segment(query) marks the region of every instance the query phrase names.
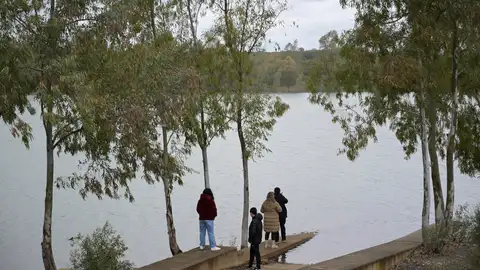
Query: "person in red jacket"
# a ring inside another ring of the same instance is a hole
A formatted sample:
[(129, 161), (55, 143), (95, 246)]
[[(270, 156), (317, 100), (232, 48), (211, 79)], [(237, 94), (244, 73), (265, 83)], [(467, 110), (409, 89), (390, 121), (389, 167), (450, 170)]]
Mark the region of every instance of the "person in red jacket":
[(217, 251), (221, 249), (216, 246), (214, 234), (214, 220), (217, 215), (217, 210), (212, 191), (210, 188), (205, 188), (198, 201), (196, 210), (199, 215), (200, 242), (200, 249), (204, 249), (205, 245), (205, 235), (208, 231), (208, 235), (211, 251)]

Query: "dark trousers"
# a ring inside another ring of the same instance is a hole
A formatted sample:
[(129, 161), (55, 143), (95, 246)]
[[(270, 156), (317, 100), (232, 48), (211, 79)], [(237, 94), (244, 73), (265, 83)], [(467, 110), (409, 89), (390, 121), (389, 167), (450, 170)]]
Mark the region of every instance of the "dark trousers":
[(272, 237), (272, 240), (276, 241), (274, 242), (279, 242), (279, 232), (275, 232), (269, 233), (271, 232), (265, 232), (265, 240), (269, 240), (270, 236), (271, 233)]
[(261, 262), (260, 249), (259, 244), (251, 244), (250, 249), (250, 253), (249, 266), (247, 267), (251, 268), (253, 265), (254, 257), (256, 260), (256, 266), (259, 270), (261, 267)]
[(284, 217), (280, 216), (279, 221), (280, 219), (280, 226), (282, 241), (285, 241), (286, 239), (286, 228), (285, 230), (286, 217)]

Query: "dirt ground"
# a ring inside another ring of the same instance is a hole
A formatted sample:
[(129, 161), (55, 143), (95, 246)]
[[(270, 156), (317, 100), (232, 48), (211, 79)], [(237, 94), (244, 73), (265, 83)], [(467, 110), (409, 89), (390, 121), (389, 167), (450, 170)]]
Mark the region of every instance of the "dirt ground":
[(439, 254), (435, 255), (427, 254), (422, 250), (415, 251), (410, 257), (400, 264), (393, 269), (398, 270), (479, 270), (470, 267), (468, 263), (469, 247), (464, 245), (456, 246), (448, 249), (450, 250), (443, 254)]

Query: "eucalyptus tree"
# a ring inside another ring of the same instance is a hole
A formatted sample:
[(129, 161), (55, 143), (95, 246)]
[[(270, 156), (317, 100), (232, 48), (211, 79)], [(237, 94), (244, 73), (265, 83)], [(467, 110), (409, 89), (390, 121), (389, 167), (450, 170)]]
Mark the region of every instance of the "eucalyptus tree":
[(0, 118), (11, 128), (11, 132), (14, 137), (21, 137), (22, 141), (28, 148), (31, 138), (32, 140), (31, 127), (21, 119), (20, 115), (26, 112), (33, 114), (35, 111), (30, 102), (28, 97), (34, 93), (35, 87), (32, 83), (31, 72), (27, 67), (30, 60), (27, 48), (21, 43), (24, 33), (12, 35), (11, 29), (15, 26), (15, 22), (10, 19), (9, 10), (10, 6), (5, 3), (0, 10)]
[(240, 144), (244, 183), (243, 190), (243, 211), (242, 224), (241, 247), (248, 247), (249, 191), (249, 180), (248, 161), (256, 157), (260, 157), (269, 150), (265, 143), (276, 122), (277, 118), (281, 117), (288, 109), (288, 105), (282, 102), (279, 97), (274, 98), (267, 94), (259, 94), (265, 88), (260, 82), (263, 78), (257, 78), (252, 72), (252, 66), (251, 55), (259, 50), (266, 41), (265, 37), (267, 31), (277, 26), (279, 22), (278, 17), (286, 8), (286, 2), (279, 0), (214, 0), (213, 5), (213, 11), (216, 16), (213, 32), (222, 38), (230, 60), (230, 68), (225, 71), (225, 76), (231, 83), (229, 94), (227, 96), (229, 107), (228, 117), (235, 123)]
[(203, 172), (205, 188), (210, 188), (210, 180), (208, 156), (207, 149), (214, 138), (219, 137), (224, 138), (224, 134), (226, 130), (230, 129), (230, 122), (226, 116), (226, 109), (223, 93), (227, 84), (223, 74), (226, 65), (225, 48), (207, 35), (202, 38), (198, 32), (198, 20), (202, 14), (204, 14), (208, 8), (206, 1), (202, 0), (185, 0), (181, 5), (185, 17), (189, 24), (191, 43), (191, 50), (194, 57), (195, 66), (200, 77), (200, 91), (197, 97), (196, 105), (192, 108), (190, 116), (186, 118), (185, 125), (185, 135), (189, 141), (194, 144), (198, 144), (202, 152)]
[[(389, 121), (390, 128), (396, 132), (397, 137), (403, 144), (407, 159), (416, 149), (417, 131), (416, 127), (420, 127), (425, 132), (425, 121), (417, 121), (419, 115), (425, 116), (423, 108), (418, 111), (408, 92), (422, 91), (417, 88), (417, 82), (421, 80), (418, 62), (407, 52), (408, 41), (404, 36), (403, 22), (395, 23), (396, 18), (403, 10), (402, 6), (398, 7), (397, 13), (382, 13), (388, 11), (376, 7), (375, 3), (367, 1), (364, 6), (354, 1), (348, 3), (359, 10), (356, 20), (355, 28), (343, 34), (341, 38), (330, 32), (320, 39), (323, 47), (333, 52), (328, 55), (324, 55), (312, 70), (310, 76), (310, 87), (313, 92), (310, 98), (312, 102), (320, 104), (333, 115), (333, 121), (339, 123), (345, 132), (345, 136), (342, 141), (345, 146), (339, 153), (345, 153), (350, 160), (354, 160), (359, 156), (359, 151), (367, 146), (370, 139), (377, 140), (375, 127), (385, 125)], [(429, 193), (428, 160), (424, 159), (424, 194), (423, 223), (429, 226)], [(336, 95), (337, 104), (331, 99), (329, 94), (320, 92), (322, 90), (332, 90), (336, 88), (340, 91)], [(426, 134), (422, 133), (422, 152), (426, 158)], [(340, 58), (335, 56), (334, 51), (341, 46)], [(350, 102), (350, 97), (356, 98), (355, 105)], [(404, 125), (405, 121), (411, 125)]]
[[(149, 157), (144, 165), (145, 175), (149, 183), (161, 180), (163, 182), (165, 199), (167, 228), (170, 248), (172, 255), (176, 255), (182, 252), (176, 240), (176, 230), (174, 224), (171, 195), (175, 183), (183, 185), (182, 176), (191, 171), (183, 162), (190, 153), (190, 146), (182, 136), (184, 128), (183, 119), (190, 112), (195, 96), (194, 92), (198, 87), (198, 79), (194, 68), (190, 68), (188, 58), (183, 58), (187, 53), (185, 49), (175, 42), (171, 35), (166, 33), (161, 36), (157, 36), (156, 42), (157, 46), (163, 42), (167, 44), (152, 48), (145, 73), (138, 78), (143, 86), (152, 98), (152, 109), (156, 115), (156, 125), (161, 131), (159, 135), (162, 139), (157, 144), (157, 151)], [(163, 69), (168, 66), (168, 69)]]
[[(345, 135), (342, 141), (345, 147), (339, 150), (339, 154), (346, 154), (348, 158), (353, 161), (359, 156), (359, 152), (367, 146), (370, 140), (376, 141), (376, 127), (386, 125), (393, 131), (402, 144), (407, 159), (416, 151), (418, 135), (419, 134), (422, 148), (424, 199), (422, 214), (422, 225), (426, 230), (429, 226), (430, 186), (429, 164), (427, 146), (427, 123), (424, 105), (419, 106), (419, 101), (423, 101), (423, 94), (424, 90), (419, 82), (423, 80), (421, 68), (415, 57), (408, 54), (405, 49), (406, 41), (387, 44), (389, 40), (399, 40), (391, 33), (376, 33), (378, 39), (371, 41), (362, 36), (363, 29), (355, 29), (344, 34), (338, 42), (341, 47), (341, 58), (334, 56), (323, 56), (311, 71), (309, 85), (313, 92), (310, 98), (311, 102), (322, 105), (327, 112), (332, 114), (334, 123), (339, 123)], [(328, 92), (334, 89), (338, 90), (334, 98)], [(378, 40), (382, 40), (386, 43), (377, 44)], [(367, 48), (366, 42), (370, 42)], [(378, 50), (384, 50), (383, 54)]]
[[(8, 28), (3, 30), (3, 35), (13, 41), (22, 51), (17, 51), (18, 55), (6, 54), (7, 62), (15, 62), (30, 73), (26, 77), (20, 74), (10, 77), (9, 84), (22, 95), (33, 92), (36, 101), (40, 104), (40, 111), (46, 135), (46, 181), (42, 245), (42, 255), (45, 269), (56, 269), (52, 248), (52, 223), (55, 151), (74, 155), (79, 152), (85, 152), (87, 157), (83, 165), (90, 167), (97, 165), (101, 159), (107, 159), (107, 151), (110, 147), (108, 139), (97, 140), (106, 121), (103, 118), (102, 107), (106, 105), (105, 96), (95, 91), (94, 83), (89, 78), (90, 74), (81, 63), (86, 61), (82, 56), (92, 59), (90, 55), (77, 54), (81, 48), (89, 47), (96, 48), (95, 44), (83, 39), (81, 43), (77, 35), (90, 29), (91, 25), (80, 23), (97, 19), (105, 23), (104, 18), (98, 12), (90, 12), (98, 4), (93, 1), (83, 3), (71, 2), (58, 2), (52, 0), (48, 1), (21, 2), (17, 1), (4, 1), (2, 5), (2, 22), (8, 22)], [(114, 194), (119, 185), (126, 185), (126, 179), (130, 178), (129, 168), (113, 168), (104, 164), (101, 170), (105, 173), (103, 187), (98, 180), (94, 186), (89, 186), (96, 177), (88, 173), (82, 176), (76, 175), (75, 179), (83, 178), (86, 182), (84, 192), (90, 187), (95, 188), (99, 195), (103, 193)], [(95, 70), (101, 67), (92, 65), (90, 69)], [(18, 63), (18, 59), (23, 59), (23, 63)], [(125, 196), (130, 196), (128, 189)]]
[[(454, 212), (454, 199), (455, 195), (454, 182), (454, 161), (457, 150), (457, 134), (458, 116), (460, 108), (460, 101), (464, 98), (478, 95), (476, 91), (471, 91), (475, 81), (474, 79), (466, 73), (476, 74), (478, 67), (471, 62), (476, 62), (480, 56), (478, 44), (480, 41), (480, 33), (474, 21), (480, 14), (480, 5), (477, 1), (465, 0), (453, 2), (441, 1), (436, 5), (431, 8), (436, 16), (435, 26), (437, 30), (438, 41), (449, 65), (447, 76), (449, 77), (449, 84), (445, 90), (449, 98), (448, 105), (448, 116), (446, 120), (449, 132), (445, 140), (445, 153), (447, 176), (447, 186), (446, 207), (445, 212), (447, 223), (452, 220)], [(466, 171), (462, 171), (470, 174), (472, 172)]]
[[(33, 93), (36, 101), (40, 104), (40, 115), (45, 128), (47, 169), (42, 247), (42, 255), (45, 269), (56, 269), (52, 248), (53, 186), (79, 188), (80, 194), (85, 198), (90, 192), (101, 198), (105, 196), (116, 198), (123, 196), (133, 202), (133, 197), (128, 186), (130, 180), (136, 177), (138, 169), (143, 167), (147, 180), (150, 172), (157, 172), (168, 165), (157, 159), (159, 152), (157, 144), (158, 111), (152, 109), (158, 100), (152, 100), (151, 92), (145, 91), (146, 87), (140, 87), (139, 77), (154, 63), (157, 71), (172, 70), (167, 74), (159, 72), (150, 76), (170, 75), (179, 69), (171, 68), (173, 55), (169, 49), (162, 51), (166, 58), (152, 58), (151, 50), (134, 43), (146, 38), (139, 28), (138, 3), (130, 1), (116, 1), (58, 2), (52, 0), (31, 2), (6, 1), (2, 4), (2, 22), (8, 22), (8, 27), (2, 28), (2, 37), (11, 41), (7, 46), (15, 46), (18, 50), (4, 56), (2, 63), (15, 63), (17, 69), (11, 69), (8, 84), (2, 84), (8, 89), (9, 85), (23, 91), (18, 93)], [(74, 155), (81, 152), (86, 158), (80, 162), (83, 172), (55, 179), (54, 167), (55, 161), (54, 151)], [(186, 77), (183, 69), (170, 82), (174, 84)], [(28, 74), (19, 73), (20, 69), (29, 70)], [(168, 164), (173, 164), (167, 155)]]
[[(457, 7), (477, 9), (473, 3), (469, 6), (466, 2), (455, 4), (439, 1), (430, 2), (420, 1), (341, 1), (342, 5), (357, 8), (356, 25), (354, 29), (345, 33), (341, 38), (342, 52), (342, 60), (331, 63), (325, 61), (318, 64), (316, 69), (312, 74), (312, 90), (317, 90), (318, 84), (330, 83), (348, 93), (337, 93), (339, 107), (352, 111), (351, 105), (343, 103), (343, 98), (353, 92), (358, 94), (360, 113), (354, 112), (347, 116), (339, 114), (338, 110), (326, 96), (320, 93), (313, 93), (312, 101), (320, 103), (334, 115), (334, 121), (339, 121), (346, 134), (343, 141), (346, 147), (345, 151), (350, 159), (358, 157), (358, 151), (366, 147), (370, 138), (376, 139), (375, 126), (388, 124), (403, 145), (407, 157), (416, 150), (417, 138), (420, 134), (424, 167), (424, 189), (423, 228), (428, 225), (428, 169), (427, 147), (430, 161), (433, 188), (436, 223), (443, 224), (444, 220), (451, 221), (453, 208), (453, 176), (452, 155), (455, 151), (454, 145), (456, 114), (455, 87), (458, 73), (455, 69), (455, 48), (455, 28), (451, 29), (452, 21), (459, 20)], [(438, 152), (444, 158), (445, 148), (447, 153), (447, 203), (446, 208), (443, 198), (439, 169)], [(466, 25), (475, 12), (471, 11), (461, 25)], [(463, 35), (471, 37), (476, 35), (475, 31), (465, 31)], [(373, 93), (363, 95), (359, 94), (362, 89)], [(444, 129), (451, 129), (447, 138), (443, 133)], [(449, 104), (448, 95), (455, 101)], [(452, 19), (453, 14), (457, 14), (456, 19)], [(447, 90), (450, 83), (451, 91)], [(467, 48), (463, 45), (459, 48)]]

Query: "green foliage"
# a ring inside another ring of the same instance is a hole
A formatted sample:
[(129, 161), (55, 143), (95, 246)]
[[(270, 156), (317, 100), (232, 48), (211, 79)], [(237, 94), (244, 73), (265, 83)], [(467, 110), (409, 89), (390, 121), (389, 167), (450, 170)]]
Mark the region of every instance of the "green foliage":
[(298, 77), (296, 64), (294, 60), (288, 56), (283, 60), (280, 79), (280, 84), (281, 86), (285, 86), (289, 88), (295, 85), (296, 83), (297, 77), (297, 75)]
[[(260, 154), (267, 149), (261, 141), (266, 139), (276, 121), (272, 119), (281, 116), (289, 107), (276, 98), (273, 103), (269, 95), (260, 94), (264, 88), (263, 84), (254, 73), (254, 64), (251, 55), (260, 49), (265, 41), (265, 32), (278, 25), (277, 16), (286, 9), (286, 3), (282, 1), (232, 1), (224, 0), (216, 2), (218, 16), (217, 23), (213, 31), (223, 37), (227, 48), (230, 52), (230, 68), (225, 75), (231, 84), (232, 92), (227, 92), (225, 96), (229, 109), (228, 114), (230, 119), (235, 122), (242, 129), (238, 132), (244, 133), (247, 153), (247, 158), (251, 158)], [(269, 64), (275, 66), (274, 62)], [(268, 116), (267, 120), (262, 118)], [(228, 10), (224, 9), (225, 4)]]
[[(356, 28), (345, 32), (340, 38), (332, 31), (320, 39), (321, 48), (333, 49), (339, 46), (341, 59), (327, 56), (316, 60), (308, 75), (308, 87), (312, 91), (311, 102), (320, 104), (333, 115), (333, 121), (339, 123), (345, 132), (344, 144), (346, 148), (340, 151), (352, 159), (356, 158), (360, 150), (365, 148), (370, 140), (376, 140), (375, 128), (387, 124), (402, 144), (407, 158), (416, 151), (419, 122), (418, 106), (420, 82), (424, 84), (426, 90), (434, 92), (439, 114), (438, 129), (448, 129), (450, 108), (447, 89), (450, 85), (449, 69), (451, 65), (448, 54), (440, 55), (441, 50), (445, 51), (444, 45), (450, 43), (443, 30), (434, 32), (437, 26), (430, 20), (434, 14), (439, 14), (438, 20), (448, 20), (448, 15), (441, 13), (442, 8), (425, 6), (415, 1), (409, 4), (415, 5), (415, 16), (406, 10), (412, 7), (402, 2), (396, 3), (389, 1), (352, 1), (342, 1), (344, 5), (356, 8), (358, 12)], [(460, 125), (465, 125), (470, 131), (459, 131), (458, 137), (460, 142), (459, 158), (475, 153), (471, 148), (473, 140), (469, 136), (473, 122), (472, 116), (471, 119), (459, 119)], [(472, 115), (472, 106), (477, 103), (462, 98), (463, 102), (460, 107), (461, 115), (467, 111)], [(444, 157), (445, 135), (438, 134), (438, 150)], [(459, 161), (460, 168), (472, 170), (476, 161)], [(324, 89), (337, 89), (336, 101), (331, 99), (328, 94), (322, 93)], [(396, 7), (396, 12), (392, 14), (386, 6)], [(427, 35), (435, 35), (435, 40), (425, 40)], [(404, 32), (412, 30), (419, 31), (407, 36)], [(344, 101), (352, 98), (352, 94), (356, 95), (353, 103)], [(407, 24), (398, 18), (409, 19)], [(420, 6), (426, 10), (420, 12)], [(423, 61), (419, 63), (419, 54)], [(428, 78), (421, 75), (428, 73)], [(429, 15), (423, 16), (427, 10)], [(362, 93), (368, 91), (369, 95)]]
[(19, 23), (10, 19), (12, 6), (4, 3), (0, 9), (0, 119), (10, 126), (13, 137), (20, 137), (27, 148), (29, 147), (29, 142), (32, 138), (31, 127), (20, 118), (20, 114), (27, 112), (34, 115), (35, 111), (30, 102), (29, 96), (34, 93), (36, 86), (34, 82), (35, 74), (35, 70), (30, 69), (31, 53), (30, 48), (21, 42), (25, 36), (16, 34), (11, 30)]
[(472, 177), (478, 177), (480, 170), (480, 143), (479, 138), (475, 134), (480, 131), (480, 119), (478, 116), (480, 113), (480, 100), (476, 100), (466, 99), (460, 109), (458, 125), (458, 141), (457, 145), (458, 157), (458, 165), (462, 173), (464, 173)]
[[(317, 61), (326, 55), (329, 55), (332, 51), (338, 58), (338, 49), (330, 50), (300, 50), (300, 47), (297, 51), (288, 50), (290, 51), (267, 52), (257, 52), (252, 56), (252, 60), (254, 63), (254, 72), (259, 79), (260, 77), (265, 86), (262, 90), (264, 92), (303, 92), (308, 91), (307, 87), (305, 84), (305, 79), (312, 66), (312, 63)], [(280, 80), (282, 71), (286, 64), (283, 60), (287, 57), (291, 58), (295, 62), (296, 70), (296, 75), (295, 77), (296, 83), (287, 90), (286, 87), (282, 86)]]
[(296, 38), (293, 43), (290, 43), (290, 42), (285, 45), (284, 50), (285, 51), (298, 51), (299, 49), (298, 45), (298, 41)]
[(70, 259), (71, 267), (75, 270), (96, 270), (100, 269), (119, 270), (129, 270), (133, 269), (133, 265), (130, 261), (124, 260), (125, 253), (128, 249), (121, 237), (112, 227), (109, 222), (107, 222), (102, 228), (98, 228), (90, 235), (84, 236), (80, 234), (70, 239), (71, 245), (74, 249), (70, 252)]
[(469, 257), (469, 261), (471, 265), (474, 269), (476, 269), (480, 267), (480, 206), (476, 206), (478, 207), (475, 207), (472, 219), (473, 224), (471, 232), (471, 241), (473, 245), (473, 247), (471, 253)]
[[(185, 33), (185, 21), (190, 20), (193, 34), (197, 25), (190, 10), (186, 16), (184, 1), (106, 1), (100, 0), (64, 2), (52, 1), (4, 1), (0, 8), (0, 118), (11, 127), (13, 136), (20, 136), (27, 146), (31, 136), (31, 128), (18, 117), (27, 110), (33, 113), (30, 102), (40, 106), (40, 116), (43, 123), (46, 137), (47, 167), (45, 210), (42, 249), (45, 268), (51, 270), (56, 268), (52, 251), (51, 230), (54, 188), (77, 188), (83, 199), (92, 193), (100, 199), (104, 197), (134, 199), (128, 184), (140, 174), (149, 184), (164, 180), (166, 197), (175, 183), (182, 184), (182, 177), (191, 170), (183, 163), (194, 144), (206, 147), (214, 137), (223, 136), (232, 120), (243, 124), (248, 159), (268, 151), (265, 142), (278, 118), (289, 108), (277, 98), (260, 94), (265, 88), (264, 82), (254, 71), (253, 53), (260, 51), (267, 31), (277, 25), (277, 15), (287, 7), (284, 1), (213, 1), (209, 8), (218, 15), (214, 29), (201, 41), (190, 42)], [(84, 155), (85, 159), (79, 162), (79, 171), (71, 175), (55, 177), (55, 154)], [(278, 73), (277, 62), (273, 60), (267, 69), (269, 86), (274, 86)], [(82, 238), (82, 245), (96, 243), (95, 236)], [(107, 226), (99, 233), (112, 233)], [(195, 16), (203, 12), (199, 8), (194, 10)], [(291, 50), (298, 51), (296, 42)], [(120, 247), (119, 256), (125, 251)], [(224, 2), (228, 8), (223, 12)], [(96, 265), (102, 269), (108, 266)]]
[(339, 40), (338, 34), (335, 30), (331, 30), (333, 31), (330, 31), (319, 39), (319, 49), (322, 50), (332, 50), (336, 48), (336, 44), (338, 43), (338, 38)]
[(217, 137), (224, 137), (225, 131), (230, 129), (230, 121), (227, 116), (227, 107), (224, 96), (229, 89), (230, 85), (224, 75), (224, 70), (230, 68), (226, 48), (218, 44), (206, 44), (206, 48), (201, 48), (197, 56), (197, 69), (200, 79), (200, 89), (198, 97), (195, 103), (190, 107), (191, 111), (187, 113), (187, 116), (182, 124), (185, 131), (186, 140), (193, 144), (198, 144), (202, 147), (208, 147), (213, 139)]
[[(241, 247), (247, 247), (248, 234), (249, 200), (248, 160), (256, 156), (260, 156), (268, 149), (264, 143), (276, 122), (275, 118), (280, 117), (289, 107), (278, 99), (272, 103), (270, 95), (260, 94), (264, 86), (255, 74), (253, 67), (252, 54), (261, 50), (262, 45), (265, 41), (266, 32), (278, 24), (277, 17), (286, 9), (286, 3), (282, 0), (271, 0), (267, 1), (261, 0), (219, 0), (213, 2), (216, 18), (215, 25), (212, 31), (217, 36), (222, 37), (229, 56), (230, 69), (225, 70), (225, 75), (230, 82), (232, 91), (225, 94), (228, 111), (228, 116), (236, 125), (242, 156), (244, 187), (244, 195), (242, 225), (242, 236)], [(268, 116), (267, 120), (263, 116)]]
[(247, 155), (248, 159), (257, 157), (261, 158), (267, 152), (272, 151), (267, 147), (266, 143), (270, 134), (273, 130), (278, 118), (282, 117), (289, 110), (289, 105), (285, 103), (278, 97), (273, 98), (269, 95), (247, 94), (245, 97), (245, 103), (247, 107), (245, 108), (243, 118), (243, 127), (245, 136)]
[(315, 57), (315, 51), (309, 50), (304, 51), (302, 53), (303, 59), (308, 60), (306, 61), (311, 60)]
[(437, 226), (433, 225), (429, 228), (429, 232), (427, 238), (424, 242), (423, 247), (423, 251), (429, 254), (448, 253), (453, 248), (460, 245), (470, 246), (475, 240), (475, 234), (476, 226), (478, 226), (476, 219), (476, 212), (479, 208), (479, 205), (472, 208), (467, 204), (457, 206), (453, 219), (446, 230)]

